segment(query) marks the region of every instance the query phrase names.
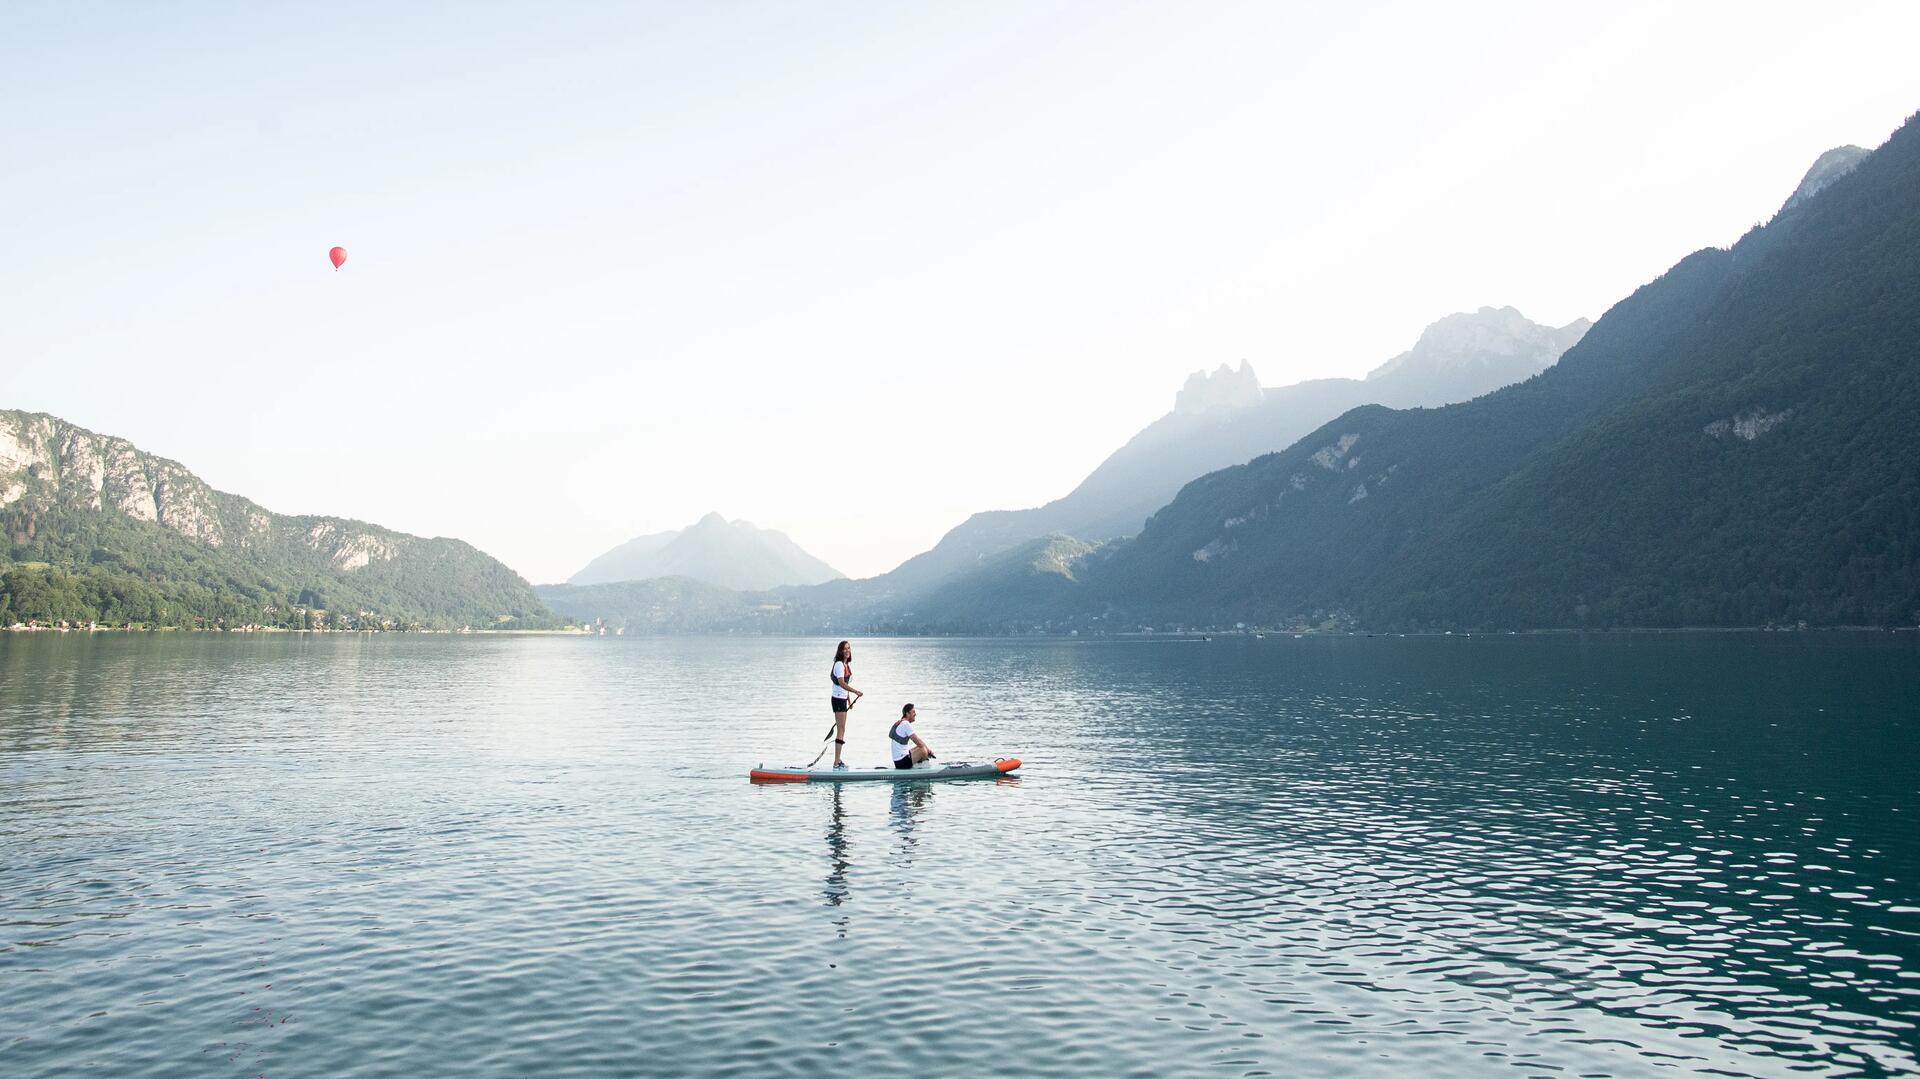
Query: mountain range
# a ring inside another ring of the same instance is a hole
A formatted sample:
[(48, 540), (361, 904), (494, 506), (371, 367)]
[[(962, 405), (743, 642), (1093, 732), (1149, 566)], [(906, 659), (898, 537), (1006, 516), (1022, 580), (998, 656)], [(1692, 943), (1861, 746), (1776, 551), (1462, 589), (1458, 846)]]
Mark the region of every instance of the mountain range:
[(218, 492), (177, 462), (146, 454), (124, 439), (98, 434), (47, 414), (0, 410), (0, 625), (22, 620), (189, 625), (328, 627), (535, 627), (553, 624), (553, 618), (520, 575), (461, 540), (412, 536), (347, 518), (277, 515), (240, 496)]
[(601, 554), (567, 580), (568, 585), (580, 586), (663, 577), (681, 577), (736, 590), (768, 589), (784, 585), (812, 585), (843, 577), (837, 570), (806, 552), (781, 531), (759, 528), (746, 521), (728, 521), (718, 513), (710, 513), (683, 530), (642, 535)]
[[(1727, 248), (1698, 251), (1588, 325), (1538, 328), (1507, 308), (1449, 317), (1365, 380), (1324, 380), (1264, 391), (1247, 365), (1190, 379), (1171, 412), (1120, 449), (1069, 496), (1032, 510), (978, 514), (897, 570), (873, 579), (742, 595), (703, 628), (981, 632), (1255, 624), (1415, 630), (1604, 626), (1729, 626), (1788, 623), (1891, 625), (1920, 621), (1920, 204), (1920, 130), (1912, 119), (1876, 152), (1844, 147), (1822, 156), (1774, 218)], [(1455, 404), (1430, 406), (1433, 393), (1455, 393)]]
[(1698, 251), (1614, 307), (1549, 372), (1464, 404), (1430, 410), (1353, 409), (1280, 452), (1196, 478), (1132, 540), (1089, 551), (1070, 563), (1072, 586), (1036, 601), (1012, 589), (975, 624), (1108, 626), (1250, 622), (1396, 629), (1815, 624), (1893, 625), (1920, 622), (1920, 261), (1920, 126), (1912, 119), (1875, 153), (1827, 155), (1776, 216), (1728, 248)]
[[(874, 619), (901, 626), (944, 625), (974, 607), (962, 598), (972, 573), (1003, 576), (1026, 563), (1022, 551), (1048, 566), (1059, 561), (1059, 547), (1047, 555), (1046, 537), (1071, 535), (1101, 540), (1132, 535), (1192, 477), (1287, 446), (1304, 432), (1358, 404), (1378, 401), (1419, 407), (1463, 400), (1534, 375), (1551, 366), (1591, 325), (1583, 318), (1558, 329), (1533, 323), (1510, 306), (1447, 316), (1426, 328), (1412, 348), (1382, 363), (1364, 379), (1321, 379), (1264, 390), (1250, 364), (1193, 373), (1175, 396), (1173, 409), (1117, 449), (1070, 493), (1036, 509), (977, 513), (945, 535), (935, 547), (876, 577), (805, 590), (763, 583), (739, 605), (719, 603), (711, 592), (667, 584), (595, 590), (541, 586), (541, 599), (569, 617), (601, 618), (662, 631), (693, 618), (690, 610), (668, 614), (675, 602), (690, 602), (718, 620), (708, 628), (746, 626), (796, 632), (832, 626), (847, 618)], [(658, 569), (629, 577), (681, 575), (720, 584), (717, 575)], [(568, 584), (594, 585), (582, 573)], [(634, 543), (658, 544), (662, 537), (642, 537)]]
[(1413, 347), (1374, 369), (1365, 379), (1320, 379), (1264, 390), (1249, 363), (1193, 374), (1175, 397), (1174, 409), (1121, 445), (1069, 494), (1034, 509), (977, 513), (945, 535), (934, 548), (906, 561), (886, 577), (888, 591), (910, 594), (1027, 540), (1056, 533), (1098, 540), (1130, 536), (1193, 477), (1285, 447), (1324, 421), (1360, 404), (1377, 403), (1406, 407), (1434, 406), (1468, 399), (1534, 375), (1551, 366), (1591, 325), (1584, 318), (1557, 329), (1534, 324), (1513, 308), (1482, 307), (1476, 312), (1450, 315), (1427, 327)]

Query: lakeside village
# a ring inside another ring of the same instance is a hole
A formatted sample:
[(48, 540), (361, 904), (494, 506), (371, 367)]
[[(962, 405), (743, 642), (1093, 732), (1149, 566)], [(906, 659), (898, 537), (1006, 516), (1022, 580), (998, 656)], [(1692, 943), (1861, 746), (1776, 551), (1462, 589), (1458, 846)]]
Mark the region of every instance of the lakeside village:
[[(224, 619), (193, 617), (190, 625), (102, 622), (95, 620), (28, 619), (0, 625), (0, 630), (13, 633), (204, 632), (232, 633), (389, 633), (396, 632), (453, 635), (502, 634), (592, 635), (607, 636), (606, 625), (567, 625), (551, 629), (501, 629), (463, 625), (457, 628), (437, 629), (363, 611), (350, 615), (303, 609), (295, 611), (295, 625), (279, 626), (251, 623), (229, 624)], [(613, 630), (615, 636), (624, 635), (624, 626)]]
[[(500, 634), (523, 635), (594, 635), (594, 627), (568, 626), (556, 629), (518, 629), (500, 630), (463, 626), (456, 629), (437, 629), (401, 624), (389, 619), (381, 622), (300, 627), (265, 626), (256, 624), (228, 625), (221, 624), (185, 626), (152, 626), (138, 623), (104, 624), (97, 622), (38, 621), (32, 620), (0, 626), (0, 630), (15, 633), (124, 633), (147, 632), (286, 633), (361, 633), (394, 632), (452, 635), (477, 635)], [(623, 636), (624, 628), (616, 628), (612, 635)], [(608, 636), (605, 627), (600, 627), (598, 636)]]

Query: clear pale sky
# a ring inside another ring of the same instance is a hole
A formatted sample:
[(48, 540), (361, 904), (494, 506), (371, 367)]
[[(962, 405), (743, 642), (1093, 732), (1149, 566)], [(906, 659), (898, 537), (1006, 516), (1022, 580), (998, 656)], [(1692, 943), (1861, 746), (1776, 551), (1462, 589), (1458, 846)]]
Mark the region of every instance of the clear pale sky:
[[(888, 570), (976, 510), (1034, 505), (1064, 493), (1133, 432), (1164, 412), (1189, 371), (1249, 359), (1268, 385), (1365, 372), (1447, 312), (1509, 303), (1543, 323), (1596, 315), (1693, 249), (1726, 244), (1773, 212), (1819, 153), (1844, 142), (1875, 146), (1920, 105), (1920, 4), (1050, 4), (164, 5), (46, 3), (0, 8), (0, 406), (46, 411), (183, 462), (212, 483), (282, 512), (338, 514), (473, 542), (536, 581), (560, 580), (616, 541), (688, 524), (709, 509), (776, 528), (854, 576)], [(351, 257), (336, 275), (325, 256), (338, 243)]]

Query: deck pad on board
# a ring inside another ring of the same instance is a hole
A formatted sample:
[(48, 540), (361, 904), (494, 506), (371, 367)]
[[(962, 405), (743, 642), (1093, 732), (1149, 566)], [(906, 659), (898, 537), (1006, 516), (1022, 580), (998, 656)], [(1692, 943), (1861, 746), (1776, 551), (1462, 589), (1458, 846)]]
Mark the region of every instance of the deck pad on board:
[(757, 782), (834, 782), (892, 780), (927, 780), (989, 777), (1011, 773), (1020, 767), (1021, 762), (1016, 758), (1002, 758), (988, 763), (956, 762), (917, 766), (911, 769), (901, 769), (889, 766), (860, 769), (834, 770), (829, 768), (811, 769), (798, 767), (784, 768), (770, 768), (763, 766), (750, 770), (750, 779)]

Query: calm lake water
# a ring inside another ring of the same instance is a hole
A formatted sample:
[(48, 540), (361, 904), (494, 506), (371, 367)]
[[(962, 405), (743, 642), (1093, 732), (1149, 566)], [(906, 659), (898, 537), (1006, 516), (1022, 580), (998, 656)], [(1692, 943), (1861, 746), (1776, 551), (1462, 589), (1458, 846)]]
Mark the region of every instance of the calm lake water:
[(1021, 756), (1020, 778), (937, 784), (751, 786), (749, 766), (806, 762), (826, 729), (830, 640), (0, 635), (0, 1074), (279, 1076), (754, 1072), (1393, 1075), (1885, 1074), (1920, 1070), (1920, 651), (1913, 636), (1774, 636), (1056, 641), (857, 640), (851, 762), (881, 763), (886, 719), (911, 699), (943, 760)]

